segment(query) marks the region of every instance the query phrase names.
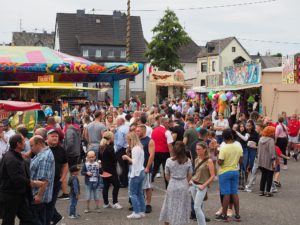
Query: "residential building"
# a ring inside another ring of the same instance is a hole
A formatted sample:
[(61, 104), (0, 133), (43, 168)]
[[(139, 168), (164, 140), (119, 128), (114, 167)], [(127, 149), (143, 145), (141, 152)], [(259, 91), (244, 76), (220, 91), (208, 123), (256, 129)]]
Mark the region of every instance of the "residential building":
[[(126, 28), (127, 16), (119, 11), (114, 11), (112, 15), (85, 14), (85, 10), (77, 10), (77, 13), (57, 13), (55, 31), (55, 49), (71, 55), (83, 57), (89, 60), (100, 63), (109, 62), (126, 62)], [(146, 48), (146, 44), (143, 33), (140, 16), (131, 16), (131, 30), (130, 61), (146, 64), (147, 60), (145, 56)], [(145, 92), (145, 77), (143, 72), (135, 77), (130, 83), (130, 90), (133, 92)], [(121, 95), (124, 100), (125, 92), (125, 80), (120, 81)]]
[(50, 33), (48, 33), (45, 31), (42, 33), (32, 32), (28, 32), (24, 31), (22, 32), (13, 32), (12, 41), (12, 46), (37, 46), (48, 47), (52, 49), (54, 48), (54, 32)]
[(195, 86), (203, 86), (212, 87), (219, 86), (223, 84), (223, 78), (224, 68), (247, 61), (250, 62), (251, 58), (246, 50), (235, 37), (230, 37), (222, 39), (209, 41), (205, 47), (200, 47), (200, 52), (198, 53), (197, 64), (197, 80)]
[(267, 55), (267, 56), (256, 55), (252, 55), (251, 57), (253, 61), (257, 61), (261, 63), (261, 65), (262, 69), (278, 67), (281, 67), (282, 63), (282, 57), (275, 56), (271, 56)]

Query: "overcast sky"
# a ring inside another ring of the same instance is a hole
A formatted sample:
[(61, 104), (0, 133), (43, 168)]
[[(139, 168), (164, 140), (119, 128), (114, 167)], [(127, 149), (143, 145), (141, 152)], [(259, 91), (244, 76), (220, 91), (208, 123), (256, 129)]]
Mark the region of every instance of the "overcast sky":
[[(217, 6), (254, 2), (262, 0), (131, 0), (132, 10), (147, 9), (156, 9), (159, 11), (142, 12), (144, 11), (132, 11), (132, 15), (141, 16), (144, 35), (147, 41), (150, 41), (152, 37), (152, 29), (163, 15), (163, 10), (167, 8), (174, 9), (182, 25), (193, 40), (199, 45), (205, 45), (205, 41), (232, 36), (236, 36), (251, 55), (259, 52), (264, 55), (268, 50), (272, 53), (282, 52), (285, 55), (300, 52), (300, 31), (299, 18), (300, 0), (279, 0), (267, 3), (232, 7), (216, 8), (197, 10), (186, 10), (180, 11), (175, 9), (184, 8), (193, 8)], [(0, 43), (10, 43), (12, 38), (12, 31), (20, 31), (20, 19), (22, 19), (22, 29), (31, 32), (45, 30), (49, 32), (54, 31), (56, 15), (56, 12), (75, 13), (77, 9), (86, 9), (86, 13), (90, 13), (93, 8), (97, 10), (95, 14), (112, 14), (113, 9), (126, 10), (126, 6), (127, 0), (36, 0), (1, 0), (0, 15)], [(284, 42), (295, 43), (293, 44), (284, 44)], [(281, 43), (269, 43), (271, 42), (283, 42)]]

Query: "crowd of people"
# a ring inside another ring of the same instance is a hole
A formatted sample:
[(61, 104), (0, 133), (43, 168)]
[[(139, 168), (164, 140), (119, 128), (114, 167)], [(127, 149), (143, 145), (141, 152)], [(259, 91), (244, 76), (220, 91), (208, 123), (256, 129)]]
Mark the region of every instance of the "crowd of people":
[[(96, 107), (87, 102), (84, 106), (76, 105), (70, 114), (61, 118), (57, 115), (47, 117), (47, 122), (45, 126), (35, 128), (33, 136), (28, 140), (28, 131), (21, 123), (15, 131), (11, 129), (8, 120), (0, 121), (0, 213), (3, 225), (13, 225), (17, 215), (22, 225), (44, 225), (57, 224), (64, 218), (55, 208), (57, 198), (69, 198), (69, 219), (76, 219), (80, 217), (76, 209), (82, 192), (81, 184), (85, 190), (86, 207), (84, 213), (96, 212), (100, 213), (102, 208), (123, 209), (118, 200), (119, 188), (128, 188), (128, 196), (132, 213), (126, 217), (130, 219), (141, 219), (152, 212), (151, 198), (153, 189), (151, 184), (160, 175), (161, 166), (166, 189), (166, 193), (159, 219), (167, 225), (187, 224), (191, 218), (197, 221), (199, 225), (204, 225), (209, 219), (204, 215), (203, 208), (211, 184), (218, 181), (220, 193), (220, 208), (216, 213), (215, 221), (241, 221), (238, 190), (251, 192), (258, 172), (261, 171), (260, 189), (259, 196), (272, 197), (280, 186), (280, 159), (283, 158), (283, 169), (287, 169), (287, 161), (293, 157), (297, 161), (300, 125), (297, 115), (293, 115), (289, 119), (284, 112), (275, 123), (253, 111), (248, 117), (242, 113), (226, 119), (223, 114), (213, 111), (204, 113), (188, 101), (182, 100), (179, 105), (173, 101), (148, 107), (131, 99), (128, 105), (121, 105), (115, 108), (108, 103)], [(112, 202), (109, 202), (109, 191), (112, 185)], [(95, 211), (91, 207), (91, 201), (95, 201)], [(79, 176), (83, 176), (84, 183), (80, 181)]]

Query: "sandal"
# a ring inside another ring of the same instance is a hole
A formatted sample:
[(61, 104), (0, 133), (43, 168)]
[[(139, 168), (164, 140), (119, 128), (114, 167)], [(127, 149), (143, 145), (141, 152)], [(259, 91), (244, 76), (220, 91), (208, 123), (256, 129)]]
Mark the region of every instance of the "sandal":
[(274, 195), (272, 193), (268, 192), (266, 195), (266, 197), (273, 197)]
[(264, 196), (265, 194), (262, 190), (259, 194), (259, 196)]

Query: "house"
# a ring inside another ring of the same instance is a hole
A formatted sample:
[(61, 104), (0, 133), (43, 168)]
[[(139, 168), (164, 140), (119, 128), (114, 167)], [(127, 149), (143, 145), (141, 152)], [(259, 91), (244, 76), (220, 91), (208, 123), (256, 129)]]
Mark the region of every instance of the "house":
[(261, 63), (261, 65), (262, 69), (278, 67), (281, 67), (282, 63), (282, 57), (275, 56), (271, 56), (267, 55), (267, 56), (256, 55), (252, 55), (251, 57), (253, 61), (257, 61)]
[(250, 62), (251, 58), (246, 50), (235, 37), (229, 37), (222, 39), (214, 40), (207, 42), (206, 47), (201, 47), (197, 57), (197, 80), (195, 86), (203, 86), (212, 87), (219, 86), (223, 84), (223, 78), (224, 68), (247, 61)]
[[(83, 57), (89, 60), (100, 63), (107, 62), (126, 62), (126, 30), (127, 16), (119, 11), (114, 11), (112, 15), (85, 14), (85, 10), (77, 10), (77, 13), (57, 13), (55, 31), (55, 49), (71, 55)], [(147, 60), (145, 56), (146, 48), (146, 44), (143, 33), (140, 16), (131, 16), (131, 32), (130, 61), (146, 64)], [(130, 87), (131, 91), (136, 91), (145, 92), (145, 77), (143, 72), (135, 77), (133, 81), (130, 82)], [(121, 96), (125, 97), (125, 80), (120, 81)]]
[(22, 31), (24, 32), (13, 32), (12, 41), (12, 45), (15, 46), (37, 46), (48, 47), (52, 49), (54, 48), (54, 32), (50, 33), (47, 33), (46, 31), (42, 33), (30, 32)]
[(179, 48), (178, 53), (180, 60), (181, 65), (182, 63), (184, 74), (185, 72), (185, 80), (190, 86), (194, 86), (195, 82), (197, 78), (197, 57), (201, 47), (199, 46), (191, 39), (187, 44)]

